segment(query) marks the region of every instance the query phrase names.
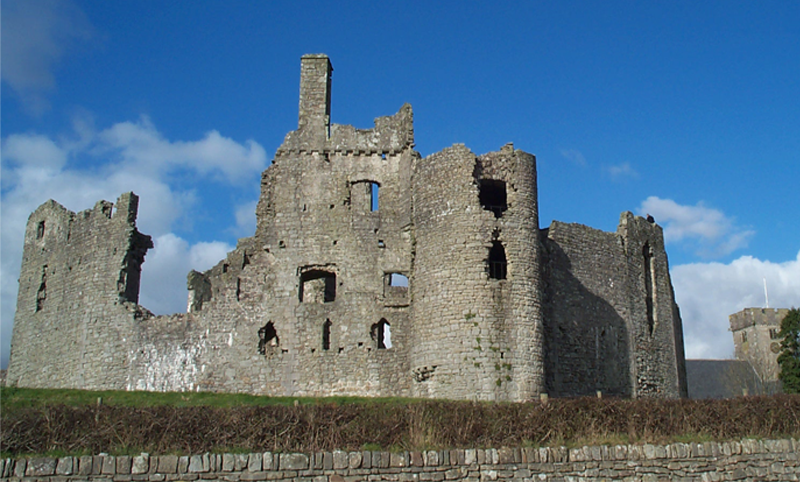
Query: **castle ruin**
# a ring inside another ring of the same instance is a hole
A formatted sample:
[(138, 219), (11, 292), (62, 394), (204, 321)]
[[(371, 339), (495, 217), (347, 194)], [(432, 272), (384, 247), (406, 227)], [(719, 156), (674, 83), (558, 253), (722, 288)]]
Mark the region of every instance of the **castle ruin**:
[(101, 200), (93, 209), (74, 214), (51, 200), (31, 214), (27, 227), (7, 382), (18, 386), (167, 391), (215, 391), (287, 396), (361, 395), (521, 401), (547, 393), (552, 396), (609, 395), (628, 397), (686, 397), (686, 384), (681, 319), (674, 299), (661, 227), (641, 217), (623, 212), (617, 232), (604, 232), (577, 224), (554, 222), (546, 229), (539, 229), (535, 157), (508, 144), (498, 151), (478, 156), (459, 144), (423, 158), (414, 149), (413, 113), (408, 103), (393, 116), (376, 118), (374, 128), (366, 130), (330, 123), (332, 65), (325, 54), (302, 57), (298, 129), (289, 133), (262, 176), (256, 231), (209, 271), (188, 275), (189, 300), (187, 313), (157, 317), (138, 304), (139, 273), (152, 239), (136, 230), (137, 196), (123, 193), (115, 205)]

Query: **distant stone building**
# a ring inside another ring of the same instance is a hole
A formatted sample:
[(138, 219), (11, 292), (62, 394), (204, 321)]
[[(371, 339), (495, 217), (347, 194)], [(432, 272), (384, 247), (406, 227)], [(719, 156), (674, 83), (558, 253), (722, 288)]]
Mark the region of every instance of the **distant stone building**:
[(729, 316), (730, 328), (733, 335), (736, 358), (750, 363), (762, 381), (767, 393), (781, 392), (781, 386), (778, 376), (780, 368), (777, 362), (777, 358), (781, 351), (779, 334), (781, 321), (788, 313), (790, 309), (754, 308), (747, 308)]
[(625, 397), (678, 397), (686, 395), (682, 326), (671, 283), (661, 227), (643, 218), (623, 212), (617, 232), (604, 232), (580, 225), (555, 222), (539, 230), (535, 157), (508, 144), (492, 154), (476, 155), (460, 144), (423, 158), (414, 150), (413, 110), (406, 104), (394, 116), (377, 118), (373, 130), (330, 123), (332, 65), (325, 55), (306, 55), (301, 60), (299, 127), (288, 134), (262, 178), (255, 235), (240, 240), (235, 250), (206, 273), (190, 272), (188, 313), (157, 317), (137, 304), (140, 268), (152, 240), (136, 230), (137, 196), (124, 193), (115, 205), (102, 201), (90, 210), (74, 214), (51, 200), (32, 213), (27, 225), (8, 381), (20, 386), (142, 390), (198, 390), (296, 396), (350, 395), (431, 397), (486, 400), (528, 400), (545, 391), (553, 396), (594, 395), (596, 391)]

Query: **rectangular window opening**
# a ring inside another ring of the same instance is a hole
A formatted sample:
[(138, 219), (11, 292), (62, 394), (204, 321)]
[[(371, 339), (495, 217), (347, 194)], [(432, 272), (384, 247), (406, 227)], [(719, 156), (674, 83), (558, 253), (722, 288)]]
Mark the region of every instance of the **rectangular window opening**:
[(299, 301), (305, 303), (326, 303), (335, 301), (336, 293), (336, 274), (332, 272), (317, 269), (313, 269), (301, 273), (301, 277), (299, 291)]
[(483, 209), (494, 212), (495, 218), (500, 218), (505, 210), (508, 208), (507, 199), (506, 181), (489, 179), (484, 179), (479, 181), (479, 199)]
[(493, 241), (493, 243), (489, 253), (488, 268), (490, 279), (495, 279), (502, 280), (507, 278), (507, 261), (504, 248), (501, 242), (497, 241)]

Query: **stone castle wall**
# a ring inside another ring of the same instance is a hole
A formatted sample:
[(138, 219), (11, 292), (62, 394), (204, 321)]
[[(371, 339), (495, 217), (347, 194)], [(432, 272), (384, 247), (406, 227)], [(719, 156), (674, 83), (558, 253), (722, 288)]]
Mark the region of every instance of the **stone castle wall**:
[(49, 200), (30, 215), (26, 229), (16, 315), (12, 338), (12, 360), (9, 366), (8, 379), (11, 383), (23, 382), (26, 386), (79, 388), (106, 385), (123, 387), (128, 374), (124, 361), (130, 349), (137, 319), (146, 315), (137, 305), (140, 269), (146, 250), (153, 246), (150, 237), (140, 234), (134, 225), (139, 199), (130, 193), (120, 197), (115, 205), (101, 200), (94, 208), (76, 214)]
[[(136, 196), (122, 195), (112, 216), (112, 204), (101, 201), (94, 210), (74, 214), (49, 201), (29, 220), (8, 382), (24, 386), (143, 390), (200, 390), (294, 396), (405, 396), (487, 400), (528, 400), (545, 391), (566, 396), (593, 394), (596, 389), (613, 395), (671, 397), (686, 396), (680, 318), (674, 301), (660, 227), (625, 212), (616, 233), (605, 233), (583, 226), (554, 223), (544, 236), (538, 228), (536, 157), (507, 145), (495, 152), (478, 156), (460, 144), (423, 158), (414, 150), (413, 111), (407, 103), (393, 116), (377, 118), (371, 130), (330, 123), (331, 63), (323, 54), (302, 58), (298, 129), (288, 134), (262, 178), (256, 230), (212, 269), (188, 274), (188, 313), (157, 317), (137, 305), (138, 273), (151, 239), (135, 231)], [(45, 226), (43, 238), (36, 237), (41, 221)]]
[(116, 482), (147, 481), (151, 482), (207, 480), (212, 481), (291, 481), (338, 482), (362, 480), (387, 481), (537, 481), (579, 480), (588, 482), (613, 480), (628, 481), (800, 481), (800, 442), (794, 439), (772, 440), (746, 440), (738, 442), (679, 443), (664, 445), (627, 445), (605, 446), (481, 449), (467, 449), (415, 452), (358, 452), (274, 453), (178, 455), (153, 456), (146, 454), (135, 456), (86, 455), (77, 457), (0, 459), (0, 480), (18, 482), (36, 481), (45, 482), (112, 481)]

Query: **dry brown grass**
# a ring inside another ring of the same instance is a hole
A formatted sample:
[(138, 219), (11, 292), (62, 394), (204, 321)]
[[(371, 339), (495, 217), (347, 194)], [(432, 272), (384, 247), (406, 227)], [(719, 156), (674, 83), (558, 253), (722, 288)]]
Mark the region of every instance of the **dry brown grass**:
[(632, 400), (584, 398), (570, 399), (551, 399), (546, 406), (537, 402), (499, 404), (443, 401), (331, 403), (324, 400), (307, 404), (224, 407), (194, 406), (185, 407), (161, 406), (84, 405), (80, 406), (49, 405), (4, 410), (0, 438), (1, 451), (9, 455), (59, 453), (136, 453), (143, 451), (155, 454), (233, 451), (267, 451), (304, 452), (339, 449), (358, 450), (365, 447), (395, 450), (415, 450), (447, 448), (593, 444), (598, 443), (663, 443), (672, 441), (741, 439), (746, 437), (769, 438), (800, 435), (800, 396), (779, 395), (768, 397), (751, 397), (726, 400)]

